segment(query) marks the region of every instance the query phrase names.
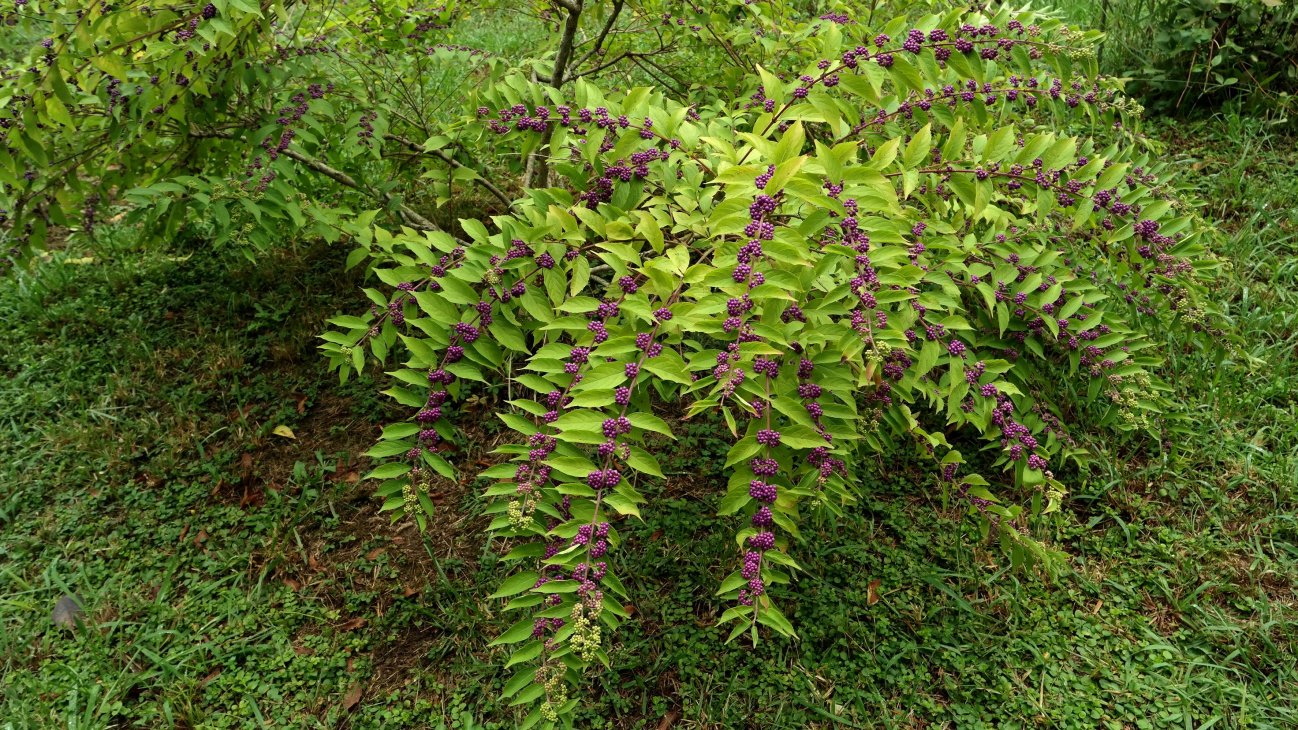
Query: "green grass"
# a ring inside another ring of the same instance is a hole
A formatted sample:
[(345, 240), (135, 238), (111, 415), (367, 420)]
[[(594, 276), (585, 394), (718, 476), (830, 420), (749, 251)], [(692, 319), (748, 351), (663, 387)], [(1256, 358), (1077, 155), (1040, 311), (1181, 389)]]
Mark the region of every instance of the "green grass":
[[(258, 266), (181, 243), (165, 252), (135, 248), (131, 231), (117, 230), (93, 247), (55, 253), (0, 285), (0, 728), (513, 727), (514, 715), (493, 698), (509, 677), (489, 641), (508, 621), (486, 596), (503, 575), (498, 545), (484, 543), (480, 483), (469, 480), (433, 495), (439, 510), (426, 534), (378, 514), (357, 458), (392, 412), (366, 380), (339, 387), (312, 349), (324, 316), (365, 306), (353, 280), (339, 275), (345, 250), (286, 250)], [(837, 524), (811, 515), (797, 558), (807, 570), (787, 598), (802, 640), (725, 645), (713, 592), (729, 566), (731, 545), (732, 520), (714, 518), (718, 474), (726, 452), (707, 424), (688, 425), (642, 524), (623, 526), (629, 541), (617, 558), (632, 590), (635, 617), (613, 639), (614, 669), (590, 679), (578, 727), (1133, 727), (1298, 727), (1298, 509), (1298, 364), (1298, 158), (1294, 143), (1255, 121), (1226, 116), (1157, 130), (1223, 230), (1222, 256), (1231, 264), (1218, 298), (1253, 366), (1174, 340), (1168, 372), (1192, 416), (1189, 430), (1157, 444), (1112, 440), (1089, 473), (1072, 475), (1069, 509), (1036, 528), (1070, 554), (1073, 572), (1055, 579), (1013, 573), (959, 515), (943, 511), (923, 466), (882, 461), (865, 500)], [(50, 610), (66, 592), (84, 598), (86, 624), (72, 631), (50, 624)], [(475, 460), (494, 435), (483, 425), (460, 458)], [(295, 431), (292, 441), (271, 432), (279, 424)]]

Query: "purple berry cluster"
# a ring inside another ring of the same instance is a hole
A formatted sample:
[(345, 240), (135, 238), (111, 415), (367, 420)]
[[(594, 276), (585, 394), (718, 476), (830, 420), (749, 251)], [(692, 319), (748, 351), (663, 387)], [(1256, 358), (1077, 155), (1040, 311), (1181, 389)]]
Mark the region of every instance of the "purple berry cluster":
[[(271, 135), (261, 142), (261, 148), (267, 160), (273, 163), (288, 149), (296, 135), (296, 126), (308, 112), (310, 100), (320, 99), (334, 90), (333, 84), (310, 84), (305, 92), (296, 93), (291, 98), (291, 105), (281, 108), (275, 123), (281, 128), (278, 136)], [(250, 184), (255, 177), (258, 181), (254, 189), (258, 192), (263, 192), (276, 177), (276, 172), (263, 162), (262, 156), (258, 155), (249, 164), (245, 172), (245, 184)]]
[[(833, 438), (823, 420), (825, 410), (818, 400), (823, 394), (823, 387), (811, 381), (816, 365), (810, 360), (804, 357), (799, 360), (797, 375), (799, 384), (797, 390), (798, 396), (816, 428), (817, 432), (827, 443), (832, 442)], [(822, 484), (835, 470), (831, 468), (828, 472), (822, 471), (820, 476)]]
[(194, 38), (200, 25), (203, 20), (210, 20), (216, 16), (218, 11), (214, 4), (208, 3), (202, 7), (200, 11), (193, 16), (185, 23), (183, 27), (174, 32), (174, 38), (176, 42), (181, 43), (186, 42)]
[(1013, 401), (1005, 396), (999, 396), (992, 414), (992, 423), (1000, 428), (1002, 448), (1007, 448), (1011, 459), (1015, 461), (1022, 459), (1025, 453), (1029, 456), (1028, 467), (1044, 471), (1047, 467), (1046, 459), (1032, 452), (1039, 446), (1038, 441), (1029, 428), (1013, 418), (1015, 407)]
[(843, 13), (829, 12), (819, 16), (819, 19), (829, 21), (836, 24), (843, 25), (850, 24), (854, 22), (847, 14)]

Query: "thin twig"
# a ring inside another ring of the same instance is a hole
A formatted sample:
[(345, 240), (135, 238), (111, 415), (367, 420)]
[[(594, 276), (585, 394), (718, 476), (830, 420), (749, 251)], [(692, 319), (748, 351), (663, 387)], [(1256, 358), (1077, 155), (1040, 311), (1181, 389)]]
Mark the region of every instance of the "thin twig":
[(610, 14), (603, 28), (596, 38), (593, 47), (579, 60), (572, 66), (577, 69), (593, 56), (599, 53), (607, 37), (614, 25), (623, 7), (625, 0), (614, 0), (613, 8), (611, 9)]
[(513, 208), (513, 201), (501, 190), (484, 177), (479, 171), (464, 164), (455, 159), (449, 152), (441, 149), (429, 151), (414, 142), (399, 135), (388, 133), (385, 138), (398, 142), (414, 152), (421, 154), (433, 154), (453, 168), (471, 170), (475, 175), (474, 181), (494, 196), (508, 208)]
[[(289, 147), (280, 153), (348, 187), (375, 195), (375, 191), (366, 187), (346, 173), (330, 166), (326, 163), (299, 152)], [(441, 227), (403, 203), (399, 203), (397, 209), (401, 216), (415, 228), (426, 230), (441, 231)], [(189, 137), (201, 139), (205, 138), (235, 140), (236, 136), (227, 132), (206, 130), (190, 130)], [(389, 193), (381, 193), (380, 196), (391, 203), (395, 196)]]

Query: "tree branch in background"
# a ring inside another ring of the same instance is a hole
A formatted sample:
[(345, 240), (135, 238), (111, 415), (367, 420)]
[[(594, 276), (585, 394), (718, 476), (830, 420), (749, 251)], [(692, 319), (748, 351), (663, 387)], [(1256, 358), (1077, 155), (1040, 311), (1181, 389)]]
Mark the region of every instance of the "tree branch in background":
[(573, 65), (574, 69), (579, 68), (593, 56), (601, 52), (603, 45), (616, 22), (623, 8), (625, 0), (615, 0), (612, 8), (604, 26), (599, 34), (596, 38), (593, 47), (583, 55), (584, 56)]
[(710, 25), (705, 25), (708, 32), (740, 69), (747, 71), (751, 70), (749, 66), (737, 53), (729, 43), (715, 32)]
[[(378, 193), (365, 186), (346, 173), (336, 169), (321, 161), (299, 152), (290, 147), (283, 150), (282, 154), (343, 185), (382, 198), (386, 202), (391, 203), (395, 197), (389, 193)], [(413, 209), (403, 203), (399, 203), (397, 209), (400, 215), (413, 227), (424, 230), (440, 231), (442, 228)], [(240, 138), (230, 132), (207, 130), (190, 130), (189, 137), (199, 139), (219, 139), (234, 140)]]
[(555, 0), (568, 10), (563, 32), (551, 75), (550, 85), (556, 88), (560, 87), (567, 78), (567, 73), (580, 23), (582, 8), (579, 0), (575, 3), (570, 0)]
[[(545, 81), (551, 86), (559, 90), (567, 79), (567, 73), (580, 23), (582, 11), (582, 0), (551, 0), (567, 11), (563, 32), (550, 77)], [(543, 187), (547, 185), (549, 176), (548, 151), (552, 131), (548, 129), (542, 142), (529, 158), (524, 183), (524, 187)]]
[[(646, 56), (633, 56), (629, 59), (649, 76), (655, 79), (663, 86), (669, 89), (675, 94), (679, 96), (685, 96), (685, 91), (681, 89), (678, 82), (673, 78), (660, 66), (652, 61), (647, 54)], [(655, 74), (654, 71), (646, 67), (646, 64), (653, 66), (661, 75)]]
[(471, 170), (475, 175), (474, 182), (481, 186), (495, 197), (508, 208), (513, 208), (513, 201), (502, 191), (484, 177), (478, 170), (471, 168), (455, 159), (453, 155), (446, 151), (440, 149), (430, 151), (410, 140), (395, 134), (387, 133), (384, 138), (397, 142), (413, 152), (425, 155), (431, 154), (439, 158), (453, 168)]

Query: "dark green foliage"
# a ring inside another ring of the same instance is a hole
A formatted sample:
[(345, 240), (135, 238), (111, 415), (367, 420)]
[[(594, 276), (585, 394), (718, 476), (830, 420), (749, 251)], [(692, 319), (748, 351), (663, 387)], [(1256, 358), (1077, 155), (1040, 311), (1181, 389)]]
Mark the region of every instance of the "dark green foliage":
[(1298, 66), (1294, 61), (1298, 49), (1298, 5), (1282, 0), (1095, 0), (1074, 6), (1070, 3), (1060, 5), (1093, 24), (1102, 24), (1108, 38), (1105, 44), (1104, 67), (1113, 74), (1130, 78), (1128, 90), (1142, 97), (1152, 110), (1182, 114), (1210, 114), (1226, 100), (1236, 100), (1255, 114), (1280, 119), (1293, 119), (1298, 88)]

